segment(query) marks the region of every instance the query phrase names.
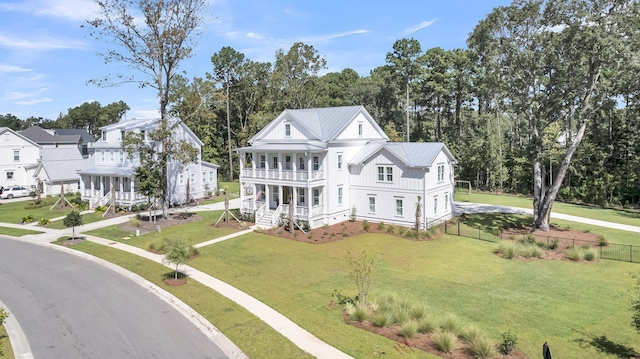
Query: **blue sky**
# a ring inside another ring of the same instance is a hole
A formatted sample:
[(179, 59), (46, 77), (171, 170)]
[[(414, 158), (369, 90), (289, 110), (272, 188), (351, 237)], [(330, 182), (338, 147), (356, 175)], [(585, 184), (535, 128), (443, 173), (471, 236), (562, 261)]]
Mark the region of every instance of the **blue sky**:
[[(253, 60), (273, 62), (276, 49), (288, 50), (294, 42), (300, 41), (312, 45), (327, 59), (328, 71), (340, 71), (347, 67), (355, 70), (362, 76), (368, 75), (371, 69), (385, 64), (386, 53), (391, 51), (394, 41), (405, 37), (417, 39), (424, 50), (434, 47), (449, 49), (466, 47), (467, 37), (479, 20), (483, 19), (494, 7), (508, 5), (510, 0), (451, 0), (447, 1), (411, 0), (378, 1), (342, 0), (307, 1), (303, 0), (211, 0), (207, 10), (205, 28), (192, 57), (182, 63), (179, 70), (184, 71), (188, 77), (202, 76), (211, 71), (210, 56), (225, 46), (231, 46)], [(92, 0), (0, 0), (0, 114), (10, 113), (22, 119), (33, 116), (56, 120), (58, 115), (87, 101), (98, 101), (103, 105), (123, 99), (132, 109), (127, 114), (128, 118), (157, 117), (158, 101), (154, 89), (140, 89), (134, 83), (104, 89), (86, 82), (124, 69), (118, 64), (106, 64), (96, 53), (106, 48), (106, 44), (89, 37), (86, 29), (81, 28), (86, 19), (94, 17), (95, 6)]]

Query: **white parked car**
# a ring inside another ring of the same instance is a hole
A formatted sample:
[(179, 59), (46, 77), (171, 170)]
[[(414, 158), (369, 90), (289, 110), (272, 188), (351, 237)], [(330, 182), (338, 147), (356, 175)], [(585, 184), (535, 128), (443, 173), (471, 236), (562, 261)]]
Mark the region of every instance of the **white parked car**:
[(0, 196), (1, 198), (6, 199), (11, 199), (15, 197), (26, 197), (30, 195), (31, 190), (25, 187), (15, 186), (13, 187), (6, 187), (2, 190), (2, 194)]

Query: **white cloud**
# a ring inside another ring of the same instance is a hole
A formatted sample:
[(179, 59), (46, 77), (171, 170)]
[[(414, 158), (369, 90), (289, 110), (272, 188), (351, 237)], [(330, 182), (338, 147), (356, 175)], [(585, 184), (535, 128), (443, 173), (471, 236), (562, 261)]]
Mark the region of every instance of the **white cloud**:
[(0, 3), (0, 11), (17, 11), (39, 16), (51, 17), (83, 22), (88, 19), (95, 18), (98, 7), (93, 1), (87, 0), (26, 0), (18, 3)]
[(363, 34), (370, 32), (366, 30), (353, 30), (335, 34), (323, 35), (314, 36), (310, 37), (306, 37), (301, 39), (302, 42), (320, 42), (349, 36)]
[(85, 47), (84, 43), (81, 41), (59, 38), (55, 38), (48, 35), (41, 36), (39, 35), (33, 35), (34, 38), (30, 39), (26, 38), (21, 38), (17, 36), (8, 36), (0, 33), (0, 47), (15, 49), (22, 49), (43, 51), (61, 49), (81, 49)]
[(133, 119), (144, 119), (148, 118), (152, 119), (159, 118), (160, 115), (158, 110), (149, 110), (137, 109), (133, 109), (128, 112), (127, 117)]
[(247, 38), (260, 40), (264, 38), (264, 37), (255, 33), (251, 32), (250, 32), (246, 34), (246, 36)]
[(402, 35), (405, 36), (411, 34), (431, 25), (436, 22), (437, 18), (432, 20), (424, 21), (419, 24), (406, 29), (402, 32)]
[(18, 105), (24, 105), (28, 106), (35, 105), (41, 103), (53, 102), (53, 100), (51, 98), (47, 97), (42, 97), (44, 98), (39, 98), (27, 100), (25, 100), (14, 102)]
[(0, 64), (0, 73), (10, 73), (29, 72), (33, 70), (31, 69), (23, 68), (18, 66), (10, 65)]

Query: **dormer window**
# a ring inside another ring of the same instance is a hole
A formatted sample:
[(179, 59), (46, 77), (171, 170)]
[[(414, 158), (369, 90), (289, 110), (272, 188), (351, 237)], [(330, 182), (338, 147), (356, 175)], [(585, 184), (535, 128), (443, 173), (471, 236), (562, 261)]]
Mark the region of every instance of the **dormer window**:
[(107, 135), (106, 131), (102, 131), (102, 141), (106, 141), (107, 139)]
[(361, 137), (363, 136), (363, 124), (364, 123), (360, 122), (358, 124), (358, 136)]
[(291, 124), (287, 123), (285, 125), (285, 137), (290, 137), (291, 135)]
[(121, 130), (121, 140), (124, 140), (126, 132), (125, 130)]

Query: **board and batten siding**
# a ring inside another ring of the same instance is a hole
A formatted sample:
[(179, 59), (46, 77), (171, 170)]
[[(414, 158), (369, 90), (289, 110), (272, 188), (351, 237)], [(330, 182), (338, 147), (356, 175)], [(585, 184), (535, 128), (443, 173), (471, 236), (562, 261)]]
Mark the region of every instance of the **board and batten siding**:
[[(32, 177), (36, 167), (27, 170), (24, 165), (36, 165), (39, 158), (39, 147), (12, 132), (8, 130), (0, 136), (0, 185), (7, 187), (16, 185), (29, 187), (36, 184), (35, 178)], [(19, 161), (14, 160), (14, 151), (19, 151)], [(7, 179), (7, 172), (13, 172), (13, 179)]]
[[(366, 117), (360, 112), (345, 128), (336, 138), (335, 141), (353, 140), (360, 139), (380, 139), (382, 138), (380, 134), (372, 125)], [(362, 135), (359, 130), (361, 124), (362, 126)]]
[[(447, 219), (451, 217), (453, 208), (453, 196), (454, 190), (453, 165), (445, 153), (441, 151), (435, 159), (429, 172), (425, 175), (426, 185), (426, 193), (424, 209), (425, 219), (428, 222)], [(438, 166), (444, 166), (443, 180), (438, 180)]]
[[(324, 190), (324, 195), (325, 213), (327, 216), (329, 224), (338, 223), (348, 219), (350, 211), (350, 194), (351, 178), (348, 163), (359, 151), (361, 147), (357, 144), (343, 145), (330, 144), (323, 163), (327, 180)], [(340, 169), (338, 167), (338, 156), (342, 154), (342, 165)], [(342, 188), (342, 204), (339, 204), (339, 188)]]
[[(272, 130), (266, 134), (262, 140), (284, 140), (282, 139), (300, 140), (315, 139), (315, 136), (313, 135), (305, 128), (296, 121), (290, 121), (285, 116), (278, 124), (274, 126)], [(290, 132), (289, 136), (286, 135), (286, 125), (289, 124)]]

